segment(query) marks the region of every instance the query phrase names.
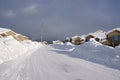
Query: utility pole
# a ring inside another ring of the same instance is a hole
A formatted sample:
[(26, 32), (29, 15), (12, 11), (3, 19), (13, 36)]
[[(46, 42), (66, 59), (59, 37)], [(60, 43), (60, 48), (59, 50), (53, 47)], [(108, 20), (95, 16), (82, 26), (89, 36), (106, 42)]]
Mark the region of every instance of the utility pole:
[(43, 32), (44, 22), (42, 20), (41, 24), (41, 28), (40, 32), (41, 34), (40, 35), (40, 39), (42, 43), (43, 41)]

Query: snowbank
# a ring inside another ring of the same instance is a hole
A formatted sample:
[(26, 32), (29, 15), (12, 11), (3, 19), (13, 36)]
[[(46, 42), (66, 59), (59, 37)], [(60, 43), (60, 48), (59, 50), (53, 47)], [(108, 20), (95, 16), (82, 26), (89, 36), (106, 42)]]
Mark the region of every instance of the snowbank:
[(10, 29), (4, 28), (0, 28), (0, 34), (5, 32), (10, 31)]
[(103, 45), (102, 44), (98, 42), (93, 39), (92, 38), (89, 42), (83, 43), (85, 44), (75, 46), (67, 45), (63, 44), (65, 45), (60, 45), (58, 46), (57, 44), (57, 47), (55, 46), (52, 47), (56, 48), (60, 50), (57, 50), (63, 54), (66, 54), (72, 57), (75, 57), (83, 59), (89, 61), (100, 64), (113, 68), (118, 69), (120, 70), (120, 56), (119, 58), (120, 54), (120, 46), (119, 46), (115, 48), (110, 47)]
[(118, 46), (116, 46), (115, 49), (115, 53), (117, 58), (120, 58), (120, 45)]
[(26, 41), (22, 41), (21, 44), (23, 45), (28, 49), (32, 49), (37, 47), (42, 46), (42, 44), (38, 42), (29, 40), (24, 40)]
[(27, 40), (23, 42), (20, 42), (16, 40), (11, 36), (7, 36), (9, 37), (0, 38), (0, 63), (2, 63), (2, 62), (10, 60), (18, 57), (27, 52), (27, 51), (36, 47), (40, 45), (38, 43)]
[(71, 42), (67, 42), (64, 44), (74, 46)]

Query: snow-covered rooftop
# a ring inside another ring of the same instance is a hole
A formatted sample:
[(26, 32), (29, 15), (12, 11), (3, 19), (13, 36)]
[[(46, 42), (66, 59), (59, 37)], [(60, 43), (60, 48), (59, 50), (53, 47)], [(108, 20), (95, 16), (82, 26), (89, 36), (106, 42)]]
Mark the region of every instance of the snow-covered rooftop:
[(80, 38), (82, 39), (86, 39), (84, 38), (88, 35), (81, 35)]
[(6, 28), (1, 28), (0, 26), (0, 33), (3, 33), (9, 31), (11, 30)]
[(113, 29), (108, 31), (107, 34), (108, 34), (116, 30), (119, 31), (120, 31), (120, 28), (115, 28)]
[(90, 33), (88, 34), (98, 38), (102, 39), (106, 38), (106, 32), (102, 30), (99, 30), (93, 33)]

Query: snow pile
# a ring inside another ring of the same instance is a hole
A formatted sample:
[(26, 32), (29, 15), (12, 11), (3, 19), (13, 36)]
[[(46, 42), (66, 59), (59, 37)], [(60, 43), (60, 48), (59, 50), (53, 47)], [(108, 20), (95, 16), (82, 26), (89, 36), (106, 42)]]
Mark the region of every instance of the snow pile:
[[(111, 47), (105, 46), (98, 42), (93, 39), (89, 40), (91, 41), (85, 43), (81, 45), (75, 46), (67, 45), (63, 44), (65, 45), (60, 45), (56, 47), (57, 46), (53, 46), (54, 48), (61, 49), (61, 52), (60, 50), (58, 51), (64, 54), (66, 54), (72, 57), (75, 57), (83, 59), (89, 61), (100, 64), (113, 68), (118, 69), (120, 70), (120, 57), (119, 59), (120, 53), (120, 46), (116, 47), (115, 49)], [(68, 51), (65, 51), (66, 50)]]
[(117, 58), (120, 58), (120, 45), (118, 46), (116, 46), (115, 49), (115, 53)]
[(102, 44), (98, 42), (93, 38), (92, 37), (89, 41), (89, 42), (84, 43), (83, 46), (88, 47), (94, 46), (95, 47), (103, 45)]
[(67, 43), (59, 44), (51, 44), (51, 46), (57, 50), (61, 50), (66, 51), (73, 48), (73, 46), (76, 46), (69, 42), (65, 42)]
[(18, 57), (25, 53), (30, 49), (35, 48), (33, 47), (38, 46), (38, 43), (34, 43), (31, 41), (26, 41), (22, 42), (22, 43), (16, 40), (11, 36), (7, 36), (7, 37), (0, 38), (0, 63), (2, 63), (2, 62), (10, 60)]
[(21, 42), (27, 49), (32, 49), (37, 47), (42, 46), (42, 44), (38, 42), (29, 40), (26, 40)]
[(71, 42), (67, 42), (64, 44), (74, 46)]

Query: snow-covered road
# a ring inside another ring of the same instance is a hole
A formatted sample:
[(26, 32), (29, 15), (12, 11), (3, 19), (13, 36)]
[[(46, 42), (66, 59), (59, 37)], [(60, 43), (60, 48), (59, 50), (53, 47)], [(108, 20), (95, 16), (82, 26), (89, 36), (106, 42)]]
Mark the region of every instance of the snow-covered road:
[(30, 51), (23, 56), (14, 60), (6, 62), (0, 65), (0, 80), (120, 80), (120, 71), (118, 70), (113, 69), (109, 68), (106, 67), (101, 65), (89, 62), (81, 59), (75, 58), (62, 54), (60, 54), (53, 49), (52, 47), (48, 46), (44, 46), (38, 49), (34, 52)]

